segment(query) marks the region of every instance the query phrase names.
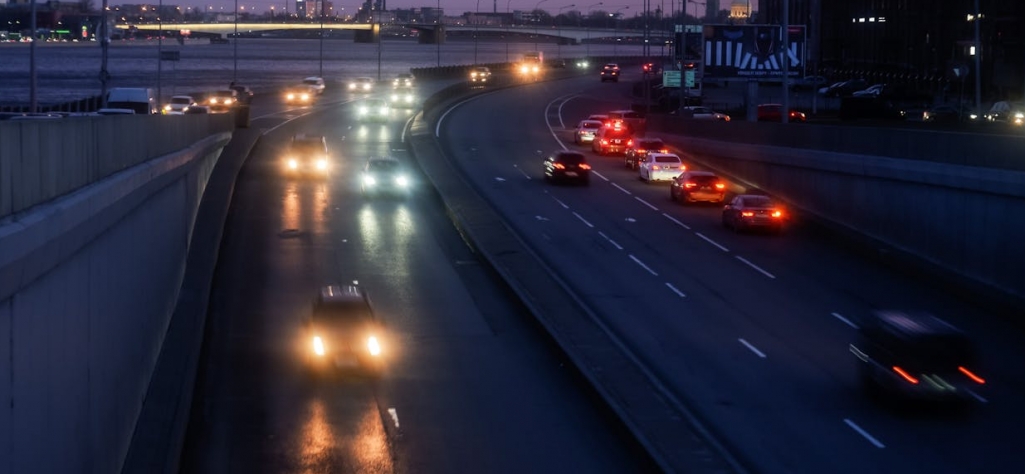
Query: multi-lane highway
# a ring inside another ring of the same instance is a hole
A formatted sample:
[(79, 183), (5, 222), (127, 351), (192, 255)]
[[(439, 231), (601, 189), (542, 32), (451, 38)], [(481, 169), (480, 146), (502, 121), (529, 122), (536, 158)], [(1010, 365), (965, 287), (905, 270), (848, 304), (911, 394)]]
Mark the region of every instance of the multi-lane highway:
[[(190, 473), (259, 472), (634, 472), (651, 470), (648, 462), (557, 350), (553, 349), (525, 309), (482, 263), (454, 229), (439, 201), (423, 181), (410, 199), (364, 198), (359, 191), (359, 167), (371, 156), (390, 155), (409, 162), (402, 131), (413, 112), (396, 112), (386, 124), (362, 124), (354, 119), (356, 98), (330, 87), (317, 106), (283, 111), (274, 98), (256, 99), (252, 128), (262, 133), (237, 182), (214, 285), (200, 378), (181, 469)], [(302, 316), (308, 313), (319, 286), (334, 282), (357, 284), (369, 293), (390, 334), (384, 339), (387, 367), (379, 379), (346, 373), (312, 377), (303, 367)], [(328, 180), (286, 178), (281, 172), (289, 138), (297, 133), (326, 135), (334, 167)]]
[[(720, 206), (682, 205), (670, 201), (667, 185), (646, 185), (616, 157), (601, 157), (573, 144), (571, 128), (587, 115), (630, 106), (630, 83), (640, 75), (627, 73), (620, 84), (602, 84), (591, 76), (497, 91), (464, 101), (444, 115), (436, 132), (442, 147), (478, 190), (607, 324), (624, 339), (675, 394), (687, 402), (734, 455), (754, 472), (834, 473), (881, 472), (989, 473), (1025, 471), (1025, 459), (1020, 452), (1025, 428), (1025, 352), (1021, 328), (988, 313), (977, 303), (953, 298), (923, 275), (880, 266), (830, 239), (830, 234), (799, 220), (780, 236), (735, 234), (720, 226)], [(968, 332), (979, 344), (987, 383), (978, 390), (976, 408), (968, 413), (947, 413), (941, 409), (908, 410), (883, 407), (869, 401), (857, 383), (854, 358), (847, 350), (862, 317), (877, 308), (927, 310)], [(595, 171), (589, 187), (547, 185), (542, 179), (542, 153), (564, 148), (585, 150)], [(714, 157), (692, 155), (681, 149), (686, 165), (700, 169), (715, 163)], [(731, 193), (746, 191), (733, 183)]]

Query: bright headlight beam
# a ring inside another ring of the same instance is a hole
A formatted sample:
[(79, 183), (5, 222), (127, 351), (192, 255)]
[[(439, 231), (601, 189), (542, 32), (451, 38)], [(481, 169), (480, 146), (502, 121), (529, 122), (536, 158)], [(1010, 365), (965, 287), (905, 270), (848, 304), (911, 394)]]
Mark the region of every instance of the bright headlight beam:
[(367, 341), (368, 350), (372, 356), (380, 356), (381, 352), (381, 348), (380, 344), (378, 340), (375, 336), (370, 336)]
[(317, 336), (314, 336), (313, 341), (313, 349), (315, 354), (319, 356), (324, 356), (326, 352), (325, 346), (321, 337)]

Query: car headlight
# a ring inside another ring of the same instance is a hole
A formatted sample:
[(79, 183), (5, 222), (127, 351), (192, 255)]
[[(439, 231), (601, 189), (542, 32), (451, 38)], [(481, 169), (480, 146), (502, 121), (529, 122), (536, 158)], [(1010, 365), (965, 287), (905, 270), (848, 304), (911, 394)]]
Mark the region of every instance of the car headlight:
[(293, 93), (290, 93), (286, 94), (286, 100), (288, 100), (290, 101), (295, 99), (295, 94)]
[(396, 177), (395, 181), (397, 185), (404, 188), (408, 186), (409, 184), (409, 179), (405, 176), (404, 175)]
[(363, 183), (368, 186), (373, 186), (377, 183), (375, 179), (372, 175), (366, 174), (363, 177)]
[(314, 353), (318, 356), (324, 356), (326, 353), (326, 348), (324, 342), (320, 336), (314, 336), (312, 342), (313, 349)]
[(391, 101), (394, 102), (395, 102), (399, 101), (399, 97), (401, 97), (397, 94), (393, 94), (391, 97)]
[(369, 110), (365, 107), (361, 107), (358, 109), (358, 113), (361, 115), (365, 115), (368, 111)]
[(307, 93), (303, 93), (301, 96), (301, 100), (304, 101), (309, 101), (310, 99), (310, 95)]
[(166, 111), (170, 111), (172, 109), (171, 105), (165, 105), (164, 110)]
[(525, 74), (529, 72), (529, 67), (524, 65), (525, 66), (521, 66), (521, 73), (523, 73)]
[(381, 107), (380, 112), (380, 114), (385, 115), (387, 115), (389, 112), (389, 108), (387, 107)]
[(319, 170), (323, 171), (327, 169), (328, 168), (328, 164), (327, 160), (322, 158), (316, 161), (316, 168)]
[(364, 90), (370, 90), (371, 88), (371, 84), (367, 83), (368, 84), (364, 84), (363, 87)]
[(537, 73), (539, 71), (539, 67), (537, 66), (533, 66), (532, 71), (532, 72)]
[(367, 348), (371, 356), (377, 357), (381, 355), (382, 349), (378, 339), (373, 335), (368, 337), (367, 342)]
[(407, 103), (411, 103), (414, 101), (414, 97), (412, 95), (408, 95), (404, 98)]
[(289, 168), (290, 169), (294, 170), (298, 168), (298, 162), (296, 159), (292, 158), (293, 159), (288, 159), (287, 164)]
[(356, 88), (356, 84), (354, 83), (349, 83), (348, 86), (349, 89), (352, 90)]
[(979, 115), (975, 113), (971, 113), (969, 116), (969, 117), (971, 120), (975, 120), (978, 119)]

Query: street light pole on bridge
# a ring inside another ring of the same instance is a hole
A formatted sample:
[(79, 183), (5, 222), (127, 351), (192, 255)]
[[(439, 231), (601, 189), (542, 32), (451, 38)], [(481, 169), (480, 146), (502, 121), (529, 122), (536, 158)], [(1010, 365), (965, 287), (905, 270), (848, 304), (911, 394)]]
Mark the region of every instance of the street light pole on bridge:
[[(589, 24), (589, 17), (588, 22), (585, 27), (587, 34), (587, 39), (585, 43), (586, 52), (585, 57), (589, 58), (590, 31)], [(587, 11), (589, 15), (591, 9), (595, 6), (602, 6), (604, 2), (598, 2), (598, 3), (587, 6)]]
[[(562, 24), (561, 21), (558, 25), (557, 53), (557, 57), (561, 60), (561, 43), (563, 42), (562, 33)], [(553, 21), (557, 21), (559, 16), (561, 15), (561, 11), (566, 8), (571, 8), (576, 6), (575, 4), (572, 4), (564, 6), (558, 8), (556, 17), (553, 17)]]
[[(538, 28), (539, 20), (536, 18), (534, 18), (535, 22), (535, 37), (534, 50), (537, 51), (538, 49)], [(541, 4), (546, 2), (549, 0), (540, 0), (536, 5), (534, 10), (532, 13), (536, 15), (538, 11)]]

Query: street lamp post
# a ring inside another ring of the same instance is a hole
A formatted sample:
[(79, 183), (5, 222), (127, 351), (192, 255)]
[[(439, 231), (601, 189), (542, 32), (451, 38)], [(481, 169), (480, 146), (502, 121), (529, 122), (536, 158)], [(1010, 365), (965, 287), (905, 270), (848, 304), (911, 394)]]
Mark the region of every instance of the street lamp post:
[(319, 55), (319, 77), (324, 78), (323, 67), (324, 41), (324, 18), (326, 1), (321, 0), (320, 22)]
[[(534, 51), (538, 50), (538, 26), (539, 22), (535, 17), (535, 38)], [(535, 6), (533, 13), (535, 13), (539, 10), (539, 6), (543, 3), (547, 2), (549, 0), (540, 0)]]
[(234, 28), (233, 49), (233, 83), (237, 81), (237, 69), (238, 55), (237, 51), (238, 43), (238, 0), (235, 0), (234, 5)]
[(974, 58), (975, 80), (975, 113), (981, 114), (981, 56), (980, 29), (981, 16), (979, 4), (979, 0), (974, 0), (975, 11), (974, 32), (974, 45), (975, 51)]
[[(586, 51), (585, 56), (589, 58), (589, 46), (590, 40), (589, 21), (585, 26), (587, 33), (587, 40), (585, 43)], [(602, 6), (604, 2), (598, 2), (598, 3), (587, 6), (587, 11), (589, 15), (591, 9), (595, 6)]]
[[(509, 32), (506, 32), (504, 36), (505, 36), (506, 50), (506, 62), (508, 63), (510, 59), (509, 58)], [(510, 12), (509, 7), (511, 0), (507, 0), (507, 17)]]
[(480, 0), (477, 0), (474, 17), (474, 27), (475, 25), (474, 34), (474, 65), (477, 65), (478, 61), (478, 47), (479, 25), (479, 6)]
[(441, 31), (440, 31), (442, 22), (440, 2), (440, 0), (437, 1), (436, 21), (435, 36), (435, 40), (437, 47), (437, 66), (440, 67), (440, 57), (441, 49), (440, 51), (441, 39)]
[[(557, 55), (558, 59), (561, 59), (561, 44), (563, 40), (561, 35), (562, 31), (562, 25), (560, 22), (558, 26)], [(574, 3), (569, 5), (563, 6), (558, 8), (556, 17), (553, 18), (553, 22), (556, 21), (558, 16), (561, 15), (561, 11), (566, 8), (571, 8), (576, 6)]]
[(630, 8), (630, 6), (625, 6), (618, 9), (612, 14), (614, 18), (615, 24), (614, 52), (614, 56), (618, 56), (618, 45), (619, 39), (618, 35), (620, 14), (621, 11), (626, 10)]

